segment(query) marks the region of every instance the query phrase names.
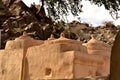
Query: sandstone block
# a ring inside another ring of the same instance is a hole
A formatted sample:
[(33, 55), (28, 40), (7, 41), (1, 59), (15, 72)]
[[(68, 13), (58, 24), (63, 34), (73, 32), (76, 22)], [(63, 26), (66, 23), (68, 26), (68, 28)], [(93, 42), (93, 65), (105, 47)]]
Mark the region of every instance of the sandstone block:
[(21, 80), (21, 76), (22, 66), (23, 52), (23, 50), (22, 49), (19, 49), (15, 50), (6, 50), (0, 51), (0, 80)]
[(51, 45), (44, 46), (46, 45), (37, 46), (29, 48), (26, 56), (27, 56), (28, 61), (28, 65), (27, 65), (29, 69), (29, 74), (28, 74), (30, 78), (31, 79), (35, 80), (36, 79), (61, 79), (65, 78), (63, 79), (68, 79), (73, 77), (73, 72), (72, 74), (73, 68), (72, 69), (73, 65), (73, 54), (72, 52), (68, 54), (70, 55), (66, 56), (65, 57), (64, 53), (60, 53), (59, 49), (60, 49), (59, 45), (58, 44), (57, 45), (53, 45), (49, 46)]

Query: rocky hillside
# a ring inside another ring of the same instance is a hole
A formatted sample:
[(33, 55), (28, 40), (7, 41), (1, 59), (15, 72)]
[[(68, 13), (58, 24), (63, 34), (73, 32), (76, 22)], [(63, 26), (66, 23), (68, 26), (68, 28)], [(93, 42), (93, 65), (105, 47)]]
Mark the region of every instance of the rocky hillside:
[(107, 23), (103, 26), (93, 27), (86, 23), (82, 23), (75, 21), (74, 21), (70, 23), (66, 23), (63, 21), (56, 22), (52, 21), (52, 19), (46, 16), (45, 11), (43, 6), (32, 4), (31, 7), (26, 6), (23, 1), (19, 0), (4, 0), (0, 1), (0, 29), (2, 29), (2, 44), (1, 48), (4, 48), (6, 41), (13, 39), (14, 39), (19, 36), (22, 35), (23, 31), (26, 31), (29, 35), (35, 39), (46, 40), (52, 33), (57, 39), (62, 31), (63, 32), (64, 32), (66, 37), (72, 39), (79, 39), (83, 42), (85, 43), (86, 42), (90, 39), (90, 35), (93, 34), (95, 35), (96, 39), (97, 39), (106, 43), (112, 45), (114, 41), (114, 39), (120, 27), (120, 26), (116, 26), (113, 24), (109, 22)]
[(111, 45), (113, 44), (115, 37), (120, 28), (120, 26), (115, 26), (112, 22), (108, 22), (101, 26), (95, 27), (90, 26), (86, 23), (82, 23), (76, 22), (76, 25), (75, 26), (71, 26), (69, 30), (74, 33), (77, 34), (78, 38), (80, 38), (81, 41), (86, 42), (90, 39), (90, 35), (93, 34), (96, 38), (96, 39), (104, 42)]

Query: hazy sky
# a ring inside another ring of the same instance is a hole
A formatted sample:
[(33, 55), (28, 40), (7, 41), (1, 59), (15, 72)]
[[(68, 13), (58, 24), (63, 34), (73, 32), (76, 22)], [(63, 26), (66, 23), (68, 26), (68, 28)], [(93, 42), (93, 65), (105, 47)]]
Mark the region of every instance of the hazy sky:
[[(89, 1), (84, 1), (86, 0), (82, 1), (83, 6), (82, 10), (83, 8), (83, 13), (80, 14), (80, 17), (82, 22), (86, 22), (93, 25), (93, 26), (97, 26), (102, 24), (103, 22), (108, 21), (115, 21), (113, 22), (117, 25), (120, 25), (120, 19), (116, 20), (116, 21), (113, 19), (112, 18), (109, 14), (109, 11), (105, 10), (106, 9), (102, 6), (103, 7), (99, 7), (96, 5), (91, 5)], [(34, 3), (39, 4), (39, 0), (28, 0), (30, 1), (26, 0), (23, 0), (29, 7), (31, 3), (36, 2)], [(68, 19), (71, 23), (72, 20), (76, 20), (78, 18), (74, 18), (71, 14), (69, 17), (68, 15)]]

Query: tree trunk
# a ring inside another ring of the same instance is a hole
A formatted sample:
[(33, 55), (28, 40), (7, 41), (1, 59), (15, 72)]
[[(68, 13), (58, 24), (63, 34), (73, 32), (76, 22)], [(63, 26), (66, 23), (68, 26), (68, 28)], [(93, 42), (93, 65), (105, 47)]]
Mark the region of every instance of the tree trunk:
[(44, 6), (44, 0), (40, 0), (42, 1), (42, 6)]

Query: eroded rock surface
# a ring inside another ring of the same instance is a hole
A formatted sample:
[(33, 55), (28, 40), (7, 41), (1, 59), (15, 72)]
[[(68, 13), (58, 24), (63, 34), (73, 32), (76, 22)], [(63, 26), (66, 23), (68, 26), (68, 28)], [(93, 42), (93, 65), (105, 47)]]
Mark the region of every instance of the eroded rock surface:
[(23, 53), (23, 49), (15, 49), (13, 50), (4, 50), (0, 51), (0, 80), (21, 80), (21, 76), (22, 66)]
[[(101, 54), (105, 54), (108, 52), (102, 52), (104, 53), (99, 52), (92, 54), (89, 53), (88, 49), (90, 49), (90, 47), (83, 46), (81, 41), (76, 40), (72, 40), (67, 38), (66, 39), (64, 33), (61, 33), (60, 38), (56, 39), (52, 34), (51, 37), (47, 40), (43, 41), (37, 40), (35, 40), (29, 37), (25, 31), (22, 36), (19, 37), (14, 40), (10, 41), (7, 42), (5, 49), (0, 51), (0, 72), (0, 78), (4, 80), (23, 80), (50, 79), (76, 79), (84, 77), (106, 76), (109, 75), (109, 55), (99, 55)], [(92, 47), (91, 49), (95, 46), (93, 45), (90, 46)], [(15, 74), (14, 76), (11, 74)], [(100, 42), (99, 45), (101, 44)], [(18, 49), (18, 53), (17, 51)]]
[[(73, 21), (69, 23), (65, 23), (63, 20), (56, 22), (52, 21), (52, 19), (46, 16), (46, 14), (43, 6), (38, 5), (34, 4), (33, 3), (30, 7), (26, 6), (22, 0), (1, 0), (0, 5), (3, 5), (1, 6), (0, 7), (0, 18), (1, 16), (0, 23), (1, 26), (0, 29), (4, 30), (2, 32), (2, 50), (4, 47), (5, 49), (5, 45), (8, 40), (12, 40), (21, 35), (26, 30), (34, 39), (47, 40), (52, 33), (55, 37), (55, 38), (59, 38), (61, 32), (64, 32), (66, 37), (70, 39), (75, 39), (80, 38), (80, 39), (84, 44), (84, 42), (88, 42), (90, 40), (90, 36), (91, 34), (95, 34), (96, 39), (97, 39), (106, 43), (112, 45), (115, 37), (119, 29), (119, 25), (118, 27), (113, 24), (109, 23), (105, 23), (107, 24), (103, 26), (93, 27), (90, 25), (86, 23), (82, 23), (77, 21)], [(36, 24), (37, 22), (37, 27), (36, 25), (33, 27), (34, 26), (30, 24)], [(5, 34), (6, 36), (6, 38), (3, 37)]]
[(119, 31), (115, 39), (114, 45), (113, 45), (111, 53), (111, 59), (110, 72), (110, 80), (119, 80), (120, 78), (120, 31)]

